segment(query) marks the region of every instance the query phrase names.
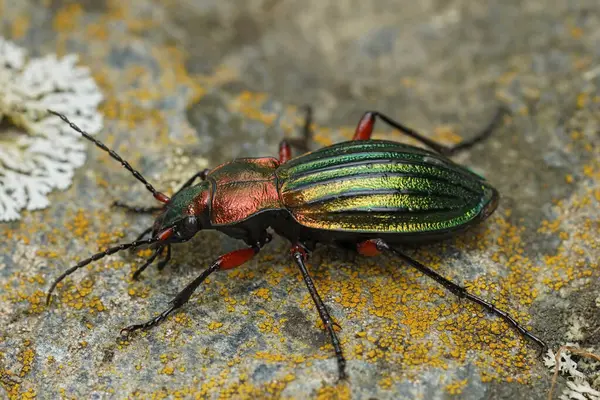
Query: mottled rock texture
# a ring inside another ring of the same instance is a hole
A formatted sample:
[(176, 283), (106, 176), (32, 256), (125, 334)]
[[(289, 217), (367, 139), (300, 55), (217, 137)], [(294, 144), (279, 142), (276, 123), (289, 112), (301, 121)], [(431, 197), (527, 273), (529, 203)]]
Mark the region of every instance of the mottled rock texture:
[[(35, 54), (78, 53), (104, 92), (105, 129), (97, 136), (124, 155), (159, 187), (171, 189), (196, 171), (236, 157), (275, 154), (280, 137), (298, 135), (304, 103), (315, 107), (315, 147), (350, 138), (363, 110), (380, 110), (446, 144), (477, 133), (501, 105), (511, 111), (491, 139), (454, 159), (489, 178), (503, 195), (498, 211), (481, 226), (451, 241), (410, 251), (416, 258), (512, 313), (554, 348), (570, 341), (600, 353), (598, 294), (600, 187), (600, 6), (596, 0), (387, 1), (307, 0), (299, 2), (272, 0), (230, 1), (217, 0), (45, 1), (0, 1), (0, 33)], [(124, 340), (119, 337), (121, 327), (147, 319), (165, 307), (170, 298), (217, 256), (241, 245), (214, 232), (203, 232), (189, 243), (175, 247), (173, 264), (162, 272), (150, 267), (137, 282), (130, 277), (150, 251), (115, 254), (73, 275), (59, 287), (51, 307), (44, 306), (44, 293), (53, 277), (72, 264), (107, 245), (132, 239), (152, 222), (152, 217), (131, 214), (109, 206), (116, 199), (142, 205), (153, 205), (151, 196), (117, 163), (90, 145), (87, 160), (69, 190), (52, 194), (49, 210), (25, 213), (21, 222), (0, 225), (0, 393), (7, 398), (203, 398), (227, 398), (542, 399), (548, 394), (551, 376), (536, 348), (519, 337), (500, 320), (455, 297), (399, 261), (385, 257), (365, 259), (343, 250), (320, 248), (308, 262), (317, 286), (342, 329), (339, 333), (348, 361), (349, 380), (337, 383), (335, 359), (300, 275), (287, 256), (287, 243), (278, 238), (244, 268), (214, 275), (183, 310), (154, 330)], [(405, 140), (380, 124), (376, 137)], [(595, 367), (582, 368), (593, 384)], [(559, 379), (557, 393), (565, 389), (565, 376)]]

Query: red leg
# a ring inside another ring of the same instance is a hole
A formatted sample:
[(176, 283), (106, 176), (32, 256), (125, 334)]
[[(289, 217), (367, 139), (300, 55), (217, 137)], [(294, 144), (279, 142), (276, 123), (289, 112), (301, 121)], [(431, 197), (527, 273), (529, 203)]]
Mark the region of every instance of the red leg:
[(169, 307), (156, 317), (144, 323), (131, 325), (121, 330), (121, 334), (128, 334), (133, 331), (150, 328), (157, 325), (165, 319), (168, 315), (188, 302), (189, 298), (198, 287), (209, 275), (218, 270), (222, 270), (231, 269), (240, 266), (251, 259), (259, 250), (259, 247), (236, 250), (223, 255), (213, 262), (213, 264), (189, 284), (180, 292), (176, 296), (170, 303)]
[(279, 149), (279, 162), (282, 164), (290, 160), (291, 158), (291, 148), (289, 143), (288, 143), (285, 139), (280, 142)]
[(366, 112), (363, 116), (358, 124), (354, 135), (352, 140), (369, 140), (372, 134), (374, 126), (376, 114), (372, 112)]
[(258, 251), (258, 249), (252, 248), (242, 249), (233, 251), (224, 255), (220, 256), (216, 263), (219, 263), (219, 269), (226, 270), (235, 268), (242, 265), (251, 259)]
[(406, 135), (418, 141), (428, 147), (441, 154), (448, 156), (469, 148), (490, 136), (495, 127), (501, 122), (501, 118), (504, 112), (501, 107), (492, 121), (486, 128), (473, 138), (466, 140), (451, 147), (446, 146), (428, 138), (408, 127), (392, 119), (385, 115), (375, 111), (369, 111), (364, 114), (357, 127), (352, 140), (368, 140), (371, 138), (376, 117), (390, 126), (396, 129), (401, 133)]
[(364, 256), (376, 256), (380, 254), (381, 252), (378, 247), (377, 244), (378, 243), (377, 239), (370, 239), (372, 240), (368, 240), (358, 243), (357, 245), (357, 249), (358, 253)]
[(291, 148), (293, 147), (298, 150), (304, 153), (309, 151), (309, 145), (308, 145), (312, 138), (312, 132), (311, 128), (312, 122), (312, 108), (309, 106), (305, 106), (306, 114), (303, 130), (302, 138), (292, 138), (284, 139), (280, 142), (279, 149), (279, 159), (280, 163), (284, 163), (291, 159)]

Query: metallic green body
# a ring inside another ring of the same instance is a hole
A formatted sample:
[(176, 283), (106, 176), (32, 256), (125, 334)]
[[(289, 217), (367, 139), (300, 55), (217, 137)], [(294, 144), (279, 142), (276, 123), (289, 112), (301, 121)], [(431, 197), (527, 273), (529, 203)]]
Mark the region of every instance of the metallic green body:
[(420, 148), (389, 141), (366, 140), (339, 143), (295, 158), (280, 166), (276, 172), (282, 204), (299, 224), (308, 228), (323, 230), (362, 233), (408, 234), (429, 233), (435, 234), (458, 229), (486, 217), (495, 209), (498, 195), (495, 189), (481, 177), (437, 154)]

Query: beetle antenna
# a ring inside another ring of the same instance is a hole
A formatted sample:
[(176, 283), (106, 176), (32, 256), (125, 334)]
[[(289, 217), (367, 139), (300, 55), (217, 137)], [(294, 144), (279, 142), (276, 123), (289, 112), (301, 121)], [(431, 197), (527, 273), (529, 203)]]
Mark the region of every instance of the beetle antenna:
[(139, 247), (143, 245), (152, 244), (161, 241), (162, 237), (158, 236), (147, 239), (134, 241), (130, 243), (122, 244), (109, 248), (101, 252), (97, 253), (86, 259), (81, 261), (72, 267), (63, 272), (60, 276), (55, 279), (48, 291), (46, 300), (46, 304), (50, 304), (52, 293), (58, 284), (65, 278), (79, 269), (91, 263), (99, 260), (107, 256), (126, 249)]
[(155, 199), (163, 203), (169, 203), (169, 197), (162, 193), (157, 191), (146, 179), (125, 160), (114, 151), (108, 148), (105, 144), (94, 138), (84, 131), (62, 114), (52, 110), (48, 110), (48, 112), (58, 117), (70, 126), (74, 130), (82, 135), (86, 139), (94, 143), (96, 146), (105, 151), (114, 159), (120, 162), (124, 168), (131, 172), (135, 178), (142, 182), (153, 195)]

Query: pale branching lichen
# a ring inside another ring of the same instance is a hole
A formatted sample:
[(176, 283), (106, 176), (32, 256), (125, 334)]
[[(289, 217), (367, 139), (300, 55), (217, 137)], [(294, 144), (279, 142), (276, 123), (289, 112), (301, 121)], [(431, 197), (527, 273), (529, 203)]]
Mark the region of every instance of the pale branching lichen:
[(103, 98), (88, 69), (77, 65), (76, 55), (67, 55), (59, 60), (55, 54), (29, 60), (25, 50), (0, 37), (0, 134), (0, 221), (19, 220), (21, 210), (38, 210), (49, 206), (48, 193), (55, 189), (64, 190), (70, 186), (76, 168), (84, 164), (86, 147), (79, 135), (58, 118), (47, 113), (48, 109), (64, 113), (74, 122), (92, 135), (102, 127), (102, 117), (96, 109)]
[[(572, 354), (575, 351), (579, 351), (577, 343), (566, 343), (565, 348), (561, 348), (558, 360), (558, 372), (566, 376), (567, 380), (566, 385), (558, 399), (565, 400), (600, 400), (600, 392), (593, 387), (597, 385), (594, 381), (596, 374), (592, 372), (582, 372), (580, 369), (584, 368), (593, 371), (597, 369), (597, 360), (591, 363), (595, 365), (586, 365), (585, 356), (592, 349), (582, 349), (581, 353)], [(557, 367), (557, 360), (556, 355), (550, 348), (544, 358), (544, 363), (553, 373)], [(578, 362), (572, 359), (573, 354), (583, 359)], [(570, 351), (566, 347), (571, 347), (575, 349)]]

